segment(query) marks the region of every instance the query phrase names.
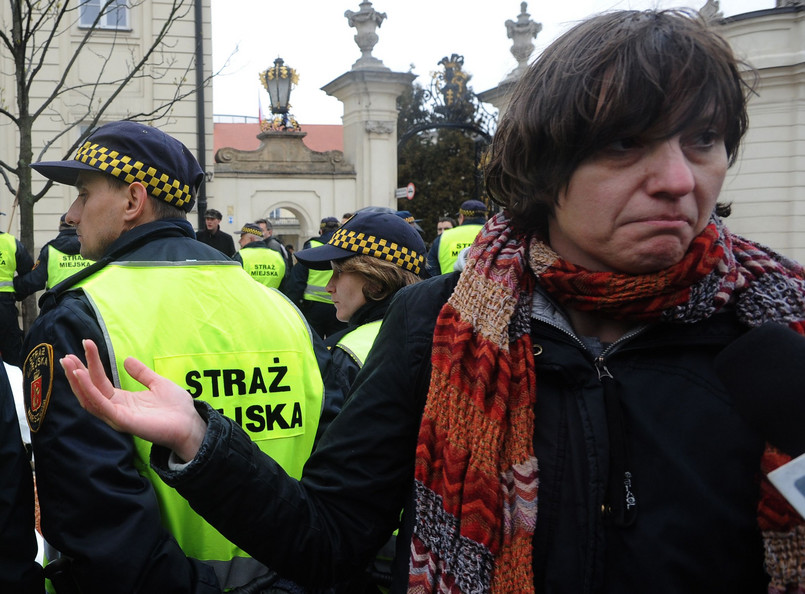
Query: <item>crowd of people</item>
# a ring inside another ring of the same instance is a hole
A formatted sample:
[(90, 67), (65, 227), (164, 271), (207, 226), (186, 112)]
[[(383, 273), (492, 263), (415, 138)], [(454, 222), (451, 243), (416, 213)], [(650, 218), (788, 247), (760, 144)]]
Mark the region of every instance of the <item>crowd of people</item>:
[[(446, 214), (429, 249), (411, 212), (375, 207), (321, 220), (320, 234), (291, 255), (265, 219), (241, 226), (238, 254), (220, 229), (220, 211), (207, 210), (207, 229), (196, 233), (186, 219), (204, 175), (188, 148), (154, 127), (120, 121), (97, 128), (73, 159), (31, 165), (48, 179), (76, 186), (78, 195), (64, 218), (78, 232), (84, 267), (49, 286), (22, 349), (23, 392), (32, 439), (42, 534), (47, 543), (45, 571), (35, 563), (33, 486), (28, 457), (8, 405), (8, 380), (1, 373), (4, 479), (0, 509), (0, 590), (42, 593), (44, 574), (58, 594), (77, 592), (300, 593), (434, 592), (557, 593), (804, 592), (805, 522), (765, 478), (800, 453), (736, 407), (734, 374), (762, 374), (764, 370), (732, 369), (726, 379), (717, 358), (757, 328), (780, 326), (788, 339), (805, 342), (805, 270), (799, 263), (729, 231), (720, 188), (746, 133), (753, 72), (697, 14), (678, 10), (614, 11), (584, 20), (552, 43), (523, 74), (495, 134), (485, 166), (486, 189), (501, 210), (491, 218), (484, 202), (464, 200), (454, 221)], [(132, 173), (112, 165), (110, 154), (136, 164)]]

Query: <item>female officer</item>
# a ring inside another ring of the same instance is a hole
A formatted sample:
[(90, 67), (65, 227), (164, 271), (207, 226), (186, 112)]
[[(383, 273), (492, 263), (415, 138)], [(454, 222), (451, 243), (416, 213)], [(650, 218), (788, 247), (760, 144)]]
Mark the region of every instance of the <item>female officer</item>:
[[(348, 403), (320, 442), (299, 482), (288, 480), (272, 462), (252, 449), (238, 428), (136, 362), (127, 369), (152, 390), (136, 394), (114, 391), (88, 343), (89, 373), (74, 356), (65, 361), (77, 393), (87, 408), (116, 425), (164, 445), (152, 449), (152, 463), (205, 517), (265, 563), (310, 584), (327, 583), (343, 572), (357, 571), (394, 527), (401, 504), (405, 509), (397, 549), (396, 591), (431, 592), (777, 592), (805, 590), (805, 525), (762, 476), (789, 458), (770, 447), (735, 409), (732, 397), (714, 371), (715, 356), (750, 328), (775, 320), (801, 332), (805, 325), (805, 284), (802, 266), (728, 231), (722, 219), (729, 209), (717, 202), (728, 166), (734, 161), (746, 126), (747, 83), (729, 45), (696, 14), (677, 11), (623, 11), (599, 15), (577, 25), (549, 46), (524, 74), (495, 135), (486, 174), (489, 191), (507, 209), (488, 222), (475, 241), (462, 274), (443, 275), (401, 290), (388, 310), (370, 358), (355, 380)], [(234, 491), (221, 478), (251, 476)], [(170, 467), (169, 450), (190, 464)], [(246, 494), (255, 507), (228, 504)]]
[(425, 246), (420, 236), (413, 227), (394, 214), (375, 212), (358, 212), (340, 227), (326, 244), (297, 252), (296, 258), (311, 269), (333, 269), (333, 274), (326, 287), (334, 303), (338, 320), (349, 324), (346, 329), (328, 337), (325, 342), (331, 349), (334, 364), (343, 376), (344, 385), (350, 386), (365, 361), (380, 328), (382, 318), (394, 294), (403, 287), (417, 282), (424, 263)]

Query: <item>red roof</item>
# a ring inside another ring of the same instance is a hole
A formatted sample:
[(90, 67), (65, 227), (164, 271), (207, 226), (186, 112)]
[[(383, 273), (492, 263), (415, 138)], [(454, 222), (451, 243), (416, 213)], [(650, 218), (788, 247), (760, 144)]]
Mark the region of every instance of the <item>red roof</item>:
[[(260, 131), (259, 123), (214, 123), (214, 153), (225, 147), (243, 150), (256, 150), (260, 145), (257, 135)], [(300, 129), (308, 134), (303, 138), (303, 143), (313, 151), (322, 152), (330, 150), (338, 150), (343, 151), (343, 127), (339, 125), (302, 125)]]

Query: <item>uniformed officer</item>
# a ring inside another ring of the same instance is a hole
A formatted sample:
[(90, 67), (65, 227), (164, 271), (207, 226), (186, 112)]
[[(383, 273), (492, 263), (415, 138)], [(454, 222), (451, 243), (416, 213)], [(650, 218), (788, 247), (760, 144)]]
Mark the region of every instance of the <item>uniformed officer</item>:
[(14, 285), (15, 275), (25, 275), (33, 268), (33, 261), (28, 252), (19, 240), (12, 235), (0, 231), (0, 353), (5, 362), (18, 367), (22, 364), (22, 353), (23, 333), (19, 323), (19, 314), (16, 304), (16, 298)]
[[(325, 288), (332, 274), (332, 270), (313, 270), (307, 267), (304, 263), (297, 261), (292, 270), (285, 289), (285, 293), (294, 303), (298, 304), (309, 323), (322, 338), (326, 337), (345, 328), (346, 324), (337, 319), (336, 312), (331, 299)], [(326, 244), (341, 224), (335, 217), (326, 217), (321, 220), (318, 237), (311, 238), (303, 244), (303, 249), (314, 247)]]
[(461, 205), (458, 217), (458, 226), (444, 231), (436, 237), (428, 253), (427, 260), (428, 273), (434, 276), (454, 272), (454, 267), (461, 251), (473, 243), (478, 233), (486, 222), (487, 216), (487, 206), (479, 200), (466, 200)]
[(233, 258), (240, 263), (253, 279), (270, 288), (280, 288), (281, 284), (285, 277), (286, 271), (286, 264), (282, 254), (269, 248), (264, 241), (262, 230), (257, 224), (247, 223), (236, 233), (240, 235), (239, 244), (241, 249)]
[(325, 288), (331, 297), (339, 320), (348, 323), (347, 328), (328, 337), (324, 343), (332, 349), (334, 365), (343, 375), (347, 385), (351, 385), (369, 353), (379, 330), (383, 316), (394, 294), (403, 287), (419, 281), (424, 268), (425, 245), (421, 237), (412, 225), (397, 215), (378, 212), (358, 212), (339, 228), (325, 244), (296, 252), (297, 259), (312, 270), (332, 270), (332, 276)]
[(35, 292), (46, 288), (50, 289), (60, 282), (68, 278), (83, 268), (90, 265), (94, 261), (83, 258), (80, 254), (80, 243), (75, 228), (65, 222), (66, 214), (62, 214), (60, 221), (58, 235), (43, 246), (31, 271), (14, 279), (14, 289), (17, 299), (20, 300)]
[[(104, 427), (77, 405), (57, 360), (81, 347), (82, 339), (91, 338), (99, 344), (107, 376), (119, 387), (132, 386), (122, 368), (128, 355), (145, 359), (193, 393), (239, 423), (261, 449), (279, 458), (288, 474), (298, 476), (313, 446), (322, 411), (325, 389), (321, 373), (330, 364), (327, 350), (309, 331), (298, 310), (279, 292), (267, 290), (216, 249), (195, 241), (193, 229), (186, 219), (204, 174), (186, 146), (156, 128), (133, 122), (113, 122), (96, 129), (72, 160), (36, 163), (31, 167), (52, 180), (77, 186), (78, 196), (67, 213), (67, 222), (76, 227), (83, 257), (98, 260), (42, 296), (42, 312), (26, 338), (27, 356), (23, 369), (27, 412), (35, 454), (42, 529), (47, 541), (68, 560), (65, 578), (81, 592), (218, 592), (264, 578), (269, 570), (235, 547), (154, 477), (148, 465), (148, 444)], [(274, 333), (254, 332), (268, 320), (276, 327)]]
[(273, 224), (268, 218), (260, 218), (254, 222), (261, 230), (264, 243), (267, 247), (280, 253), (284, 258), (286, 265), (286, 279), (293, 265), (293, 261), (291, 255), (288, 250), (277, 238), (273, 236)]

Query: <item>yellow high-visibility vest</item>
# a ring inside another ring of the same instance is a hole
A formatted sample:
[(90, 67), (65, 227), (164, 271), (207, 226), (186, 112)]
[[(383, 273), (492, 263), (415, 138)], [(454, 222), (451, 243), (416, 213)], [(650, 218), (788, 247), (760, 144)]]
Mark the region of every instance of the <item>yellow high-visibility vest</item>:
[[(96, 313), (112, 359), (113, 385), (132, 391), (143, 388), (125, 372), (122, 364), (127, 356), (134, 356), (240, 424), (259, 447), (273, 458), (293, 477), (300, 478), (303, 465), (311, 453), (323, 404), (324, 389), (307, 324), (298, 309), (279, 292), (257, 283), (234, 261), (220, 262), (114, 262), (79, 283)], [(164, 484), (149, 466), (150, 443), (135, 438), (137, 456), (134, 462), (140, 473), (151, 481), (161, 508), (163, 522), (187, 555), (213, 565), (223, 588), (241, 586), (268, 569), (234, 545), (192, 510), (186, 500)], [(256, 312), (277, 330), (265, 332), (247, 312)]]

